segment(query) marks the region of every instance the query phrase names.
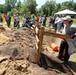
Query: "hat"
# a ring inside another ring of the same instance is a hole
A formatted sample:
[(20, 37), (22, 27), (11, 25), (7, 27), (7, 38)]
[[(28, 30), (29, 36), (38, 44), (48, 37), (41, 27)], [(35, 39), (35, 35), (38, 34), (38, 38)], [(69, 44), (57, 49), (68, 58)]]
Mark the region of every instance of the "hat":
[(71, 21), (71, 17), (70, 16), (66, 16), (66, 17), (61, 18), (64, 20), (66, 20)]

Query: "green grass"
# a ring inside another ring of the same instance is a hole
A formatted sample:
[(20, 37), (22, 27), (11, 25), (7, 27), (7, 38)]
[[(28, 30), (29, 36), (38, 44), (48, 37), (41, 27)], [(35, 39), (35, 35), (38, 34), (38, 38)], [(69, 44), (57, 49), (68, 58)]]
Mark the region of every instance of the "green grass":
[(76, 26), (76, 19), (71, 19), (73, 20), (73, 24), (75, 24)]

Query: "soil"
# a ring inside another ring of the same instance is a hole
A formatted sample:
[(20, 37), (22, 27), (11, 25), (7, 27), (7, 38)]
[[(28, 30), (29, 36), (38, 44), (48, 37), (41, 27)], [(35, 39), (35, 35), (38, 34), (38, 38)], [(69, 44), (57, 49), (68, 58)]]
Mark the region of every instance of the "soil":
[[(10, 29), (6, 27), (6, 29), (4, 26), (4, 30), (2, 29), (0, 29), (0, 75), (66, 75), (68, 74), (64, 73), (61, 71), (57, 69), (50, 68), (49, 70), (45, 69), (42, 67), (40, 67), (37, 63), (36, 65), (37, 59), (37, 53), (35, 41), (36, 39), (34, 33), (31, 32), (30, 29), (26, 28), (27, 29)], [(51, 56), (56, 57), (58, 54), (59, 53), (54, 51), (49, 47), (49, 43), (52, 42), (56, 43), (59, 47), (61, 39), (48, 36), (44, 36), (42, 50), (42, 52), (46, 53)], [(75, 73), (76, 73), (76, 54), (74, 55), (72, 55), (69, 62), (71, 70)]]

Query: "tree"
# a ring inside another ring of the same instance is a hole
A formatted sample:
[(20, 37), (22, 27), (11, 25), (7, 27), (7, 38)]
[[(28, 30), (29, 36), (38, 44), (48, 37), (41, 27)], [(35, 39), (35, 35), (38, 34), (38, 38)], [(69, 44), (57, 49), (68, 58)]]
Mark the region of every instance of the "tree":
[(8, 5), (13, 8), (14, 7), (16, 6), (17, 0), (5, 0), (5, 4)]
[(61, 8), (62, 10), (63, 8), (64, 6), (64, 9), (68, 9), (73, 10), (73, 2), (71, 1), (66, 1), (62, 3)]
[(3, 13), (3, 6), (4, 5), (0, 4), (0, 13)]
[(48, 0), (50, 1), (45, 1), (47, 2), (43, 5), (42, 6), (40, 9), (41, 13), (43, 12), (43, 15), (47, 14), (45, 15), (49, 16), (52, 15), (53, 10), (54, 12), (55, 6), (56, 4), (54, 0)]
[(62, 10), (66, 9), (70, 9), (71, 10), (76, 11), (76, 3), (71, 0), (72, 1), (64, 1), (66, 2), (56, 4), (55, 0), (46, 0), (45, 4), (42, 5), (41, 8), (38, 9), (36, 8), (37, 6), (36, 0), (24, 0), (23, 4), (21, 1), (21, 0), (16, 1), (18, 0), (5, 0), (5, 4), (1, 5), (0, 6), (0, 11), (1, 13), (5, 13), (9, 12), (13, 15), (15, 13), (20, 13), (21, 15), (26, 14), (30, 14), (41, 15), (41, 16), (45, 15), (50, 16), (55, 14), (53, 13), (55, 13)]
[(20, 11), (20, 8), (21, 10), (22, 4), (20, 0), (19, 0), (17, 3), (17, 10)]
[(73, 10), (76, 11), (76, 3), (73, 3)]
[(57, 5), (56, 3), (55, 11), (57, 12), (61, 10), (61, 4), (59, 2)]
[(27, 7), (30, 12), (30, 14), (36, 14), (36, 7), (37, 5), (36, 0), (28, 0), (26, 1), (27, 3)]
[(20, 11), (21, 14), (29, 14), (30, 12), (28, 9), (28, 5), (26, 1), (22, 4)]

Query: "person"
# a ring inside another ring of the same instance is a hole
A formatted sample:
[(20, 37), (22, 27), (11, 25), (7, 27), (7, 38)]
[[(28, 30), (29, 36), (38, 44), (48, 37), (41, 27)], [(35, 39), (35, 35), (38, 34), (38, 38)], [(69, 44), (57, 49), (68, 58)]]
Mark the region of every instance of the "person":
[(26, 27), (26, 15), (24, 15), (22, 19), (23, 20), (22, 27)]
[(1, 13), (0, 16), (0, 22), (3, 22), (3, 19)]
[(59, 53), (57, 57), (61, 60), (62, 60), (66, 63), (67, 63), (70, 57), (70, 55), (76, 52), (76, 39), (75, 35), (76, 31), (76, 26), (72, 24), (74, 23), (73, 22), (70, 16), (65, 16), (67, 17), (61, 18), (63, 19), (64, 27), (63, 32), (62, 33), (66, 35), (69, 35), (70, 37), (70, 39), (64, 39), (61, 41)]
[(14, 14), (13, 19), (14, 17), (14, 29), (16, 26), (16, 20), (17, 14)]
[(20, 27), (20, 18), (18, 13), (15, 19), (16, 23), (16, 26), (18, 30)]
[(42, 19), (42, 25), (45, 26), (46, 26), (46, 22), (47, 18), (45, 14)]
[(10, 27), (11, 19), (11, 17), (9, 13), (8, 13), (6, 18), (7, 20), (7, 26)]
[(34, 15), (33, 15), (30, 21), (30, 27), (35, 24), (35, 19)]
[(31, 17), (27, 15), (26, 16), (26, 27), (30, 28), (30, 21)]
[(5, 12), (4, 17), (7, 24), (7, 13), (6, 14)]
[(57, 32), (61, 32), (62, 22), (63, 24), (62, 17), (60, 15), (57, 21)]
[(49, 21), (49, 26), (53, 27), (53, 18), (54, 17), (50, 16)]
[(39, 22), (39, 16), (36, 17), (36, 22)]
[(32, 24), (35, 24), (35, 16), (33, 15), (31, 19)]
[(55, 18), (54, 25), (55, 33), (57, 30), (57, 22), (59, 18), (59, 15), (54, 15), (54, 20)]

